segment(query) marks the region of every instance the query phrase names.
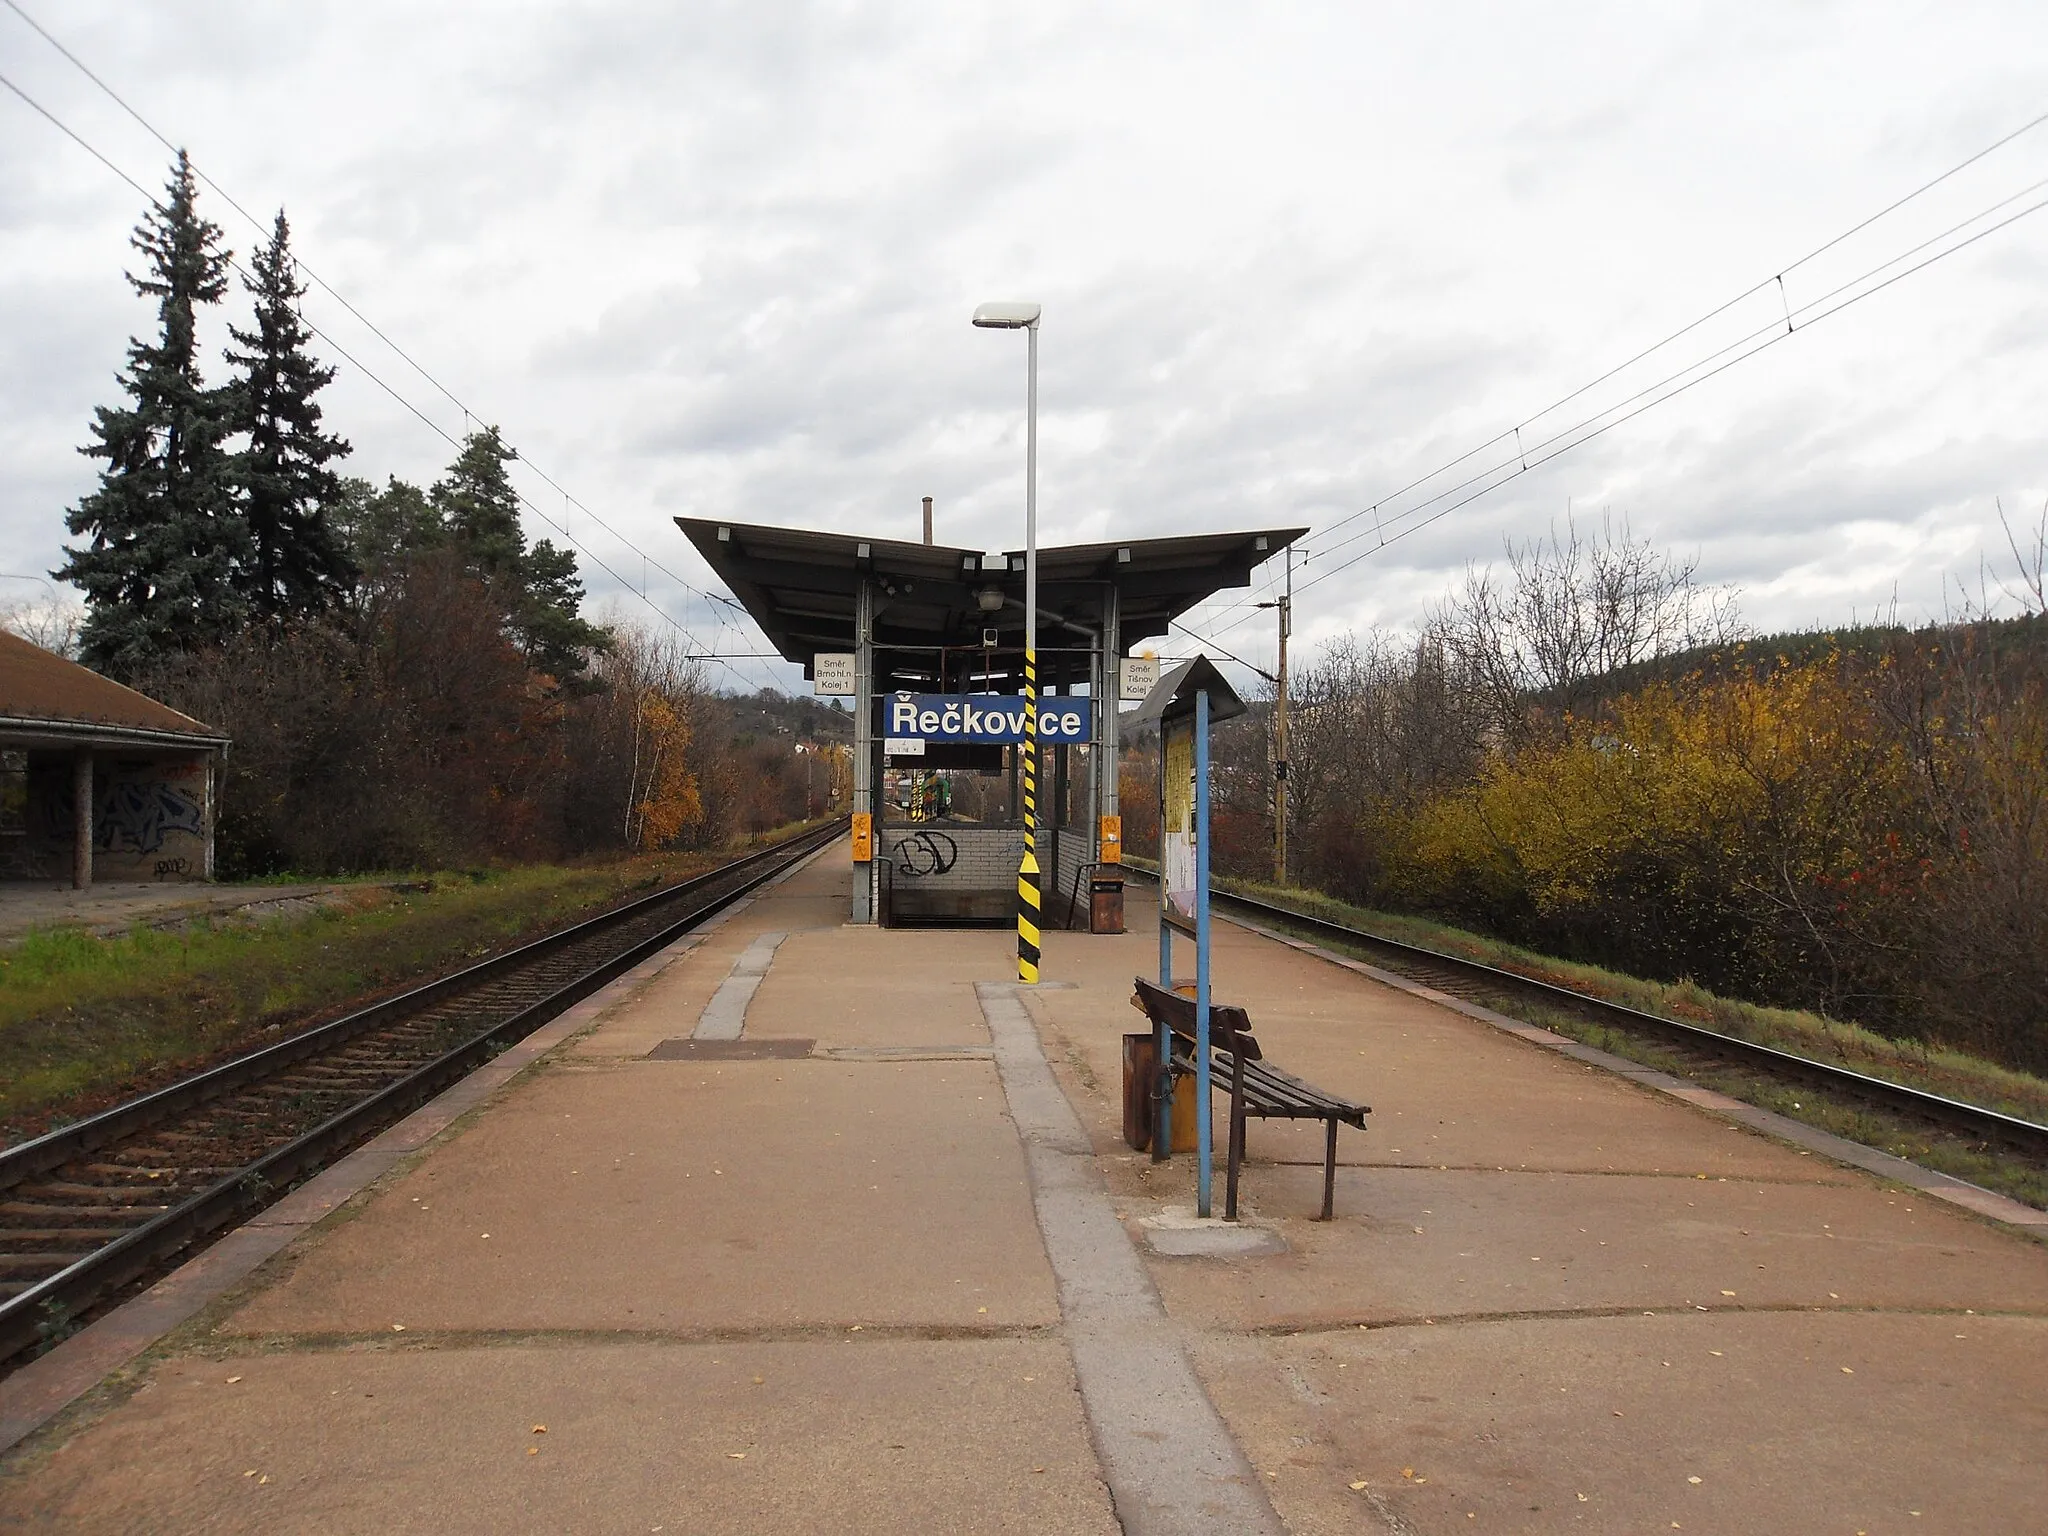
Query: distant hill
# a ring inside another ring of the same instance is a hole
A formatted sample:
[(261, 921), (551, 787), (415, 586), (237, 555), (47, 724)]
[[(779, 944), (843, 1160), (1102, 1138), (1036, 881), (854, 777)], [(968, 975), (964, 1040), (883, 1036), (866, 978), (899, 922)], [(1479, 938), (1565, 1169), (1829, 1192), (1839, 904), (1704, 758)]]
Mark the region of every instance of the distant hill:
[(1979, 620), (1964, 624), (1937, 624), (1914, 628), (1898, 625), (1859, 625), (1830, 630), (1796, 631), (1757, 637), (1737, 644), (1696, 648), (1618, 669), (1593, 681), (1598, 697), (1611, 700), (1655, 683), (1673, 683), (1692, 676), (1715, 681), (1814, 663), (1833, 655), (1875, 662), (1905, 641), (1929, 648), (1948, 647), (1967, 637), (2001, 658), (2048, 667), (2048, 615), (2034, 614), (2005, 619)]
[(849, 743), (853, 736), (853, 720), (842, 701), (786, 695), (773, 688), (764, 688), (755, 693), (723, 696), (734, 737), (779, 738), (828, 743)]

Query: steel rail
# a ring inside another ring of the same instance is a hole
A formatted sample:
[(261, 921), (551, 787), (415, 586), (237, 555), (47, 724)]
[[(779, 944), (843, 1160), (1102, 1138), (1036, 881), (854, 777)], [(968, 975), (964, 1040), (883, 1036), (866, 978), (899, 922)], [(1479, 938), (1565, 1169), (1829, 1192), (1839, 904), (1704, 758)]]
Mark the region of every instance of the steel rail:
[(0, 1191), (136, 1134), (429, 1007), (515, 973), (572, 943), (599, 937), (671, 903), (691, 903), (671, 921), (416, 1069), (411, 1069), (298, 1137), (272, 1150), (0, 1304), (0, 1366), (32, 1347), (97, 1300), (220, 1230), (261, 1210), (307, 1176), (553, 1018), (844, 832), (842, 818), (537, 940), (0, 1153)]
[[(1753, 1065), (1865, 1100), (1980, 1140), (1994, 1140), (2036, 1157), (2048, 1157), (2048, 1126), (1662, 1016), (1566, 987), (1308, 914), (1278, 904), (1212, 889), (1211, 900), (1217, 905), (1308, 930), (1343, 943), (1389, 952), (1420, 969), (1450, 972), (1511, 993), (1589, 1013), (1617, 1027), (1655, 1035), (1735, 1062)], [(1156, 872), (1128, 865), (1129, 872), (1156, 882)]]

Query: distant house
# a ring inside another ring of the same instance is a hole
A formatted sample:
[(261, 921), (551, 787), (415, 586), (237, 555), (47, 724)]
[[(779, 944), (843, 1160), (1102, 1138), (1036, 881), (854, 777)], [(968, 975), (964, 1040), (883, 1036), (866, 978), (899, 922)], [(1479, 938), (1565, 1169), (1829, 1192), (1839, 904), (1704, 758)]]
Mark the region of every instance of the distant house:
[(229, 740), (172, 708), (6, 632), (0, 632), (0, 880), (64, 881), (82, 889), (96, 880), (205, 880), (213, 874), (215, 805), (219, 765)]

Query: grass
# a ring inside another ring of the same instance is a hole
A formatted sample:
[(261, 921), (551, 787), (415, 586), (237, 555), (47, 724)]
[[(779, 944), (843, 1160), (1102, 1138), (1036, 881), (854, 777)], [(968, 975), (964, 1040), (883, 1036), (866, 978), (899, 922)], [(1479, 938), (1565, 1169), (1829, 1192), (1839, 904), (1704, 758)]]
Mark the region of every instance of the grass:
[[(1762, 1006), (1720, 996), (1690, 982), (1661, 983), (1552, 957), (1429, 919), (1353, 906), (1312, 891), (1236, 880), (1216, 882), (1222, 890), (1553, 984), (1613, 1002), (2038, 1123), (2048, 1123), (2048, 1081), (1944, 1047), (1894, 1039), (1814, 1013)], [(1593, 1023), (1569, 1006), (1549, 1007), (1526, 998), (1502, 996), (1496, 1010), (1623, 1057), (1683, 1076), (1736, 1098), (2042, 1208), (2048, 1208), (2048, 1169), (1999, 1145), (1990, 1147), (1756, 1070), (1701, 1058), (1630, 1031)]]
[(0, 1144), (10, 1144), (164, 1084), (206, 1063), (251, 1049), (380, 994), (441, 974), (709, 867), (724, 855), (699, 853), (396, 877), (347, 885), (318, 911), (258, 918), (204, 917), (167, 930), (140, 925), (111, 938), (68, 927), (36, 931), (0, 952)]

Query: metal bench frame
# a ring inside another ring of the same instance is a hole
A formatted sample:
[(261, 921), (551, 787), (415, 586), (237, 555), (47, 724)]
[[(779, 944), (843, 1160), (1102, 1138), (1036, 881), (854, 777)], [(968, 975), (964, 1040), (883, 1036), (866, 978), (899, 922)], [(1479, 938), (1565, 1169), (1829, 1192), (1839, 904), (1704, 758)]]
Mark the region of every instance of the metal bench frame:
[[(1340, 1122), (1364, 1130), (1369, 1107), (1335, 1097), (1266, 1062), (1243, 1007), (1212, 1004), (1210, 1008), (1211, 1090), (1228, 1091), (1230, 1103), (1225, 1219), (1235, 1220), (1247, 1117), (1321, 1120), (1327, 1125), (1321, 1220), (1332, 1220), (1337, 1129)], [(1172, 1072), (1185, 1076), (1194, 1075), (1197, 1023), (1195, 1002), (1139, 977), (1132, 1002), (1150, 1018), (1155, 1028), (1167, 1026), (1172, 1043)]]

